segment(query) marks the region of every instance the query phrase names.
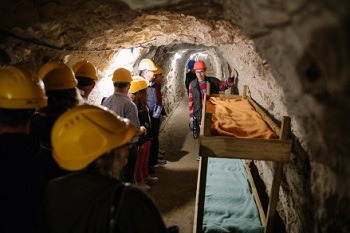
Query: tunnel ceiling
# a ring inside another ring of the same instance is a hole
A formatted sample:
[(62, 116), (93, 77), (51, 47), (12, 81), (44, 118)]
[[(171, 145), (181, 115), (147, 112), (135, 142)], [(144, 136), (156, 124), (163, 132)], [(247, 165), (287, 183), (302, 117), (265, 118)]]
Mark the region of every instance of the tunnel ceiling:
[[(143, 12), (133, 11), (124, 3), (116, 1), (62, 1), (58, 2), (40, 1), (24, 1), (16, 4), (8, 4), (2, 3), (2, 10), (6, 15), (1, 16), (8, 19), (1, 22), (1, 31), (10, 36), (48, 45), (56, 49), (73, 50), (102, 50), (117, 49), (121, 47), (129, 47), (141, 45), (146, 46), (153, 45), (157, 46), (183, 43), (213, 46), (220, 44), (228, 44), (233, 42), (235, 35), (239, 33), (238, 27), (234, 27), (227, 21), (220, 20), (218, 21), (199, 19), (179, 13), (170, 13), (165, 7), (163, 10)], [(209, 7), (200, 6), (201, 14), (196, 16), (207, 15), (208, 19), (213, 15), (206, 13), (214, 11)], [(188, 4), (187, 8), (193, 7), (193, 4)]]

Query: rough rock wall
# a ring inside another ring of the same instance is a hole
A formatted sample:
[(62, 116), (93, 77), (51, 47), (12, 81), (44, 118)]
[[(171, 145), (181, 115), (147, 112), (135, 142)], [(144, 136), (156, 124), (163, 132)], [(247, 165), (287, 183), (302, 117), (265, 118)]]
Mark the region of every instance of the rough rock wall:
[[(315, 224), (311, 227), (304, 223), (304, 232), (311, 230), (315, 232), (345, 232), (349, 230), (349, 183), (346, 178), (349, 172), (348, 144), (349, 140), (347, 130), (350, 130), (345, 118), (349, 110), (349, 79), (345, 74), (349, 74), (349, 68), (346, 64), (349, 60), (349, 47), (346, 43), (349, 39), (349, 32), (343, 21), (344, 14), (349, 14), (348, 3), (343, 5), (344, 9), (335, 8), (332, 4), (326, 5), (320, 3), (303, 1), (295, 2), (276, 2), (274, 7), (279, 9), (275, 12), (271, 12), (271, 5), (266, 1), (259, 1), (259, 11), (254, 11), (258, 16), (268, 12), (263, 18), (255, 17), (257, 28), (248, 27), (253, 38), (257, 49), (262, 58), (267, 60), (274, 79), (281, 92), (272, 98), (275, 105), (280, 100), (285, 108), (278, 108), (280, 112), (292, 116), (293, 133), (301, 143), (302, 148), (308, 152), (309, 156), (306, 162), (303, 153), (294, 146), (293, 160), (288, 165), (286, 169), (286, 180), (283, 185), (283, 192), (287, 191), (285, 195), (281, 195), (282, 205), (288, 205), (292, 204), (300, 207), (298, 215), (302, 212), (305, 206), (313, 207), (314, 211)], [(270, 112), (275, 111), (267, 104), (271, 101), (263, 100), (275, 89), (273, 84), (263, 90), (267, 94), (260, 94), (262, 101)], [(300, 232), (300, 228), (295, 229), (293, 225), (299, 216), (290, 216), (287, 221), (288, 232)], [(310, 187), (304, 186), (310, 182), (311, 198), (300, 198)], [(310, 180), (297, 179), (304, 175), (310, 176)], [(311, 171), (307, 166), (310, 159)], [(305, 217), (300, 220), (308, 220), (305, 212)], [(256, 95), (260, 91), (254, 91)]]

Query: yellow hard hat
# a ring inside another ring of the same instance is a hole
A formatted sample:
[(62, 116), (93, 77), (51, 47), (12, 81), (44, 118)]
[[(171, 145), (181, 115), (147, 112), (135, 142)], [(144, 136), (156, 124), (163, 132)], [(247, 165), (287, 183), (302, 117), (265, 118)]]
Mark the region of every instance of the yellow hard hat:
[(45, 93), (44, 83), (33, 73), (17, 66), (10, 65), (0, 68), (0, 108), (11, 109), (32, 109), (44, 107), (47, 105), (47, 97)]
[(154, 72), (155, 75), (162, 74), (163, 72), (162, 68), (161, 68), (157, 66), (157, 70), (155, 71)]
[(147, 83), (149, 82), (142, 77), (140, 76), (134, 76), (132, 77), (133, 81), (132, 80), (131, 85), (129, 91), (131, 93), (135, 93), (143, 89), (146, 89), (147, 88), (149, 83)]
[(75, 75), (76, 76), (85, 77), (90, 78), (96, 81), (98, 81), (97, 73), (96, 68), (93, 64), (88, 61), (84, 60), (76, 63), (72, 68)]
[(151, 59), (147, 58), (143, 59), (142, 59), (139, 64), (139, 70), (146, 70), (155, 71), (157, 70), (157, 66), (155, 64)]
[(77, 81), (75, 77), (72, 69), (67, 65), (63, 63), (59, 62), (49, 62), (41, 67), (39, 71), (39, 78), (43, 80), (45, 85), (45, 89), (48, 90), (63, 90), (73, 88), (77, 86)]
[(132, 80), (132, 76), (130, 71), (124, 68), (119, 68), (114, 71), (112, 80), (113, 82), (124, 83), (131, 82)]
[(111, 150), (126, 144), (134, 137), (135, 132), (135, 128), (128, 119), (119, 116), (107, 108), (101, 106), (99, 107), (85, 104), (71, 109), (62, 114), (56, 121), (51, 132), (51, 140), (53, 148), (53, 156), (58, 165), (64, 169), (72, 171), (80, 170), (86, 167), (95, 160), (104, 154), (110, 152)]

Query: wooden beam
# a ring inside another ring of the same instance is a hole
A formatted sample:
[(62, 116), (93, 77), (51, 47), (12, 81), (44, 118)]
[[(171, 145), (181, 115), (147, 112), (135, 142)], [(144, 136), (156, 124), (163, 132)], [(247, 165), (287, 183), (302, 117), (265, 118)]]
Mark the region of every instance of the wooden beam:
[(278, 136), (280, 136), (281, 132), (280, 128), (277, 125), (265, 112), (260, 106), (255, 103), (255, 101), (250, 98), (248, 98), (248, 100), (255, 109), (261, 116), (262, 118), (269, 126)]
[[(284, 163), (279, 162), (275, 164), (273, 179), (273, 181), (271, 189), (270, 199), (268, 207), (266, 223), (265, 233), (272, 233), (274, 229), (273, 230), (274, 224), (274, 220), (276, 211), (276, 207), (279, 199), (279, 192), (280, 184), (282, 179), (283, 171), (283, 167)], [(284, 116), (282, 121), (282, 125), (281, 129), (280, 140), (284, 140), (288, 137), (290, 130), (290, 125), (291, 119), (292, 118)]]
[(247, 99), (247, 94), (248, 86), (246, 85), (244, 85), (243, 88), (242, 98), (245, 99)]
[(212, 114), (210, 113), (205, 113), (204, 120), (204, 135), (206, 136), (210, 136), (211, 134), (211, 122)]
[[(228, 99), (239, 99), (237, 98), (241, 99), (243, 97), (239, 95), (222, 94), (213, 94), (209, 96), (212, 97), (218, 97), (223, 100)], [(209, 98), (208, 99), (209, 101)]]
[(289, 136), (289, 135), (291, 128), (291, 118), (288, 116), (284, 116), (282, 122), (281, 128), (281, 132), (279, 136), (279, 139), (284, 140), (288, 138)]
[(200, 135), (203, 135), (204, 134), (205, 116), (206, 112), (205, 109), (205, 105), (208, 97), (206, 96), (208, 95), (204, 95), (203, 103), (202, 112), (202, 117), (201, 119), (197, 119), (200, 123)]
[(203, 157), (201, 156), (200, 158), (198, 171), (197, 184), (196, 199), (195, 208), (194, 219), (193, 232), (196, 233), (201, 233), (202, 231), (203, 226), (204, 208), (205, 197), (206, 181), (208, 162), (208, 157)]
[(263, 227), (265, 228), (266, 221), (266, 217), (263, 209), (255, 183), (251, 173), (251, 171), (248, 164), (247, 163), (245, 167), (248, 177), (248, 178), (253, 195), (255, 201), (257, 206), (260, 218), (260, 221)]
[(207, 80), (206, 85), (206, 95), (210, 95), (211, 94), (210, 91), (210, 84)]
[(272, 161), (281, 162), (288, 161), (290, 157), (291, 145), (291, 140), (264, 139), (242, 138), (236, 138), (221, 136), (199, 136), (200, 144), (200, 148), (202, 152), (202, 156), (216, 157), (235, 158)]

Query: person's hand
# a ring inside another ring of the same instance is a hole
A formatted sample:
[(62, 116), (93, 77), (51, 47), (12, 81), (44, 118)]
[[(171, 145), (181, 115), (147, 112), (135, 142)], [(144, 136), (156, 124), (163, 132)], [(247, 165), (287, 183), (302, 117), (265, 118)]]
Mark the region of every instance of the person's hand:
[(229, 77), (233, 78), (233, 79), (238, 77), (238, 73), (236, 69), (232, 69), (231, 74), (231, 76)]
[(190, 122), (192, 123), (194, 121), (194, 117), (190, 117)]
[(140, 130), (143, 132), (141, 133), (147, 135), (147, 131), (146, 127), (142, 126), (141, 125)]

